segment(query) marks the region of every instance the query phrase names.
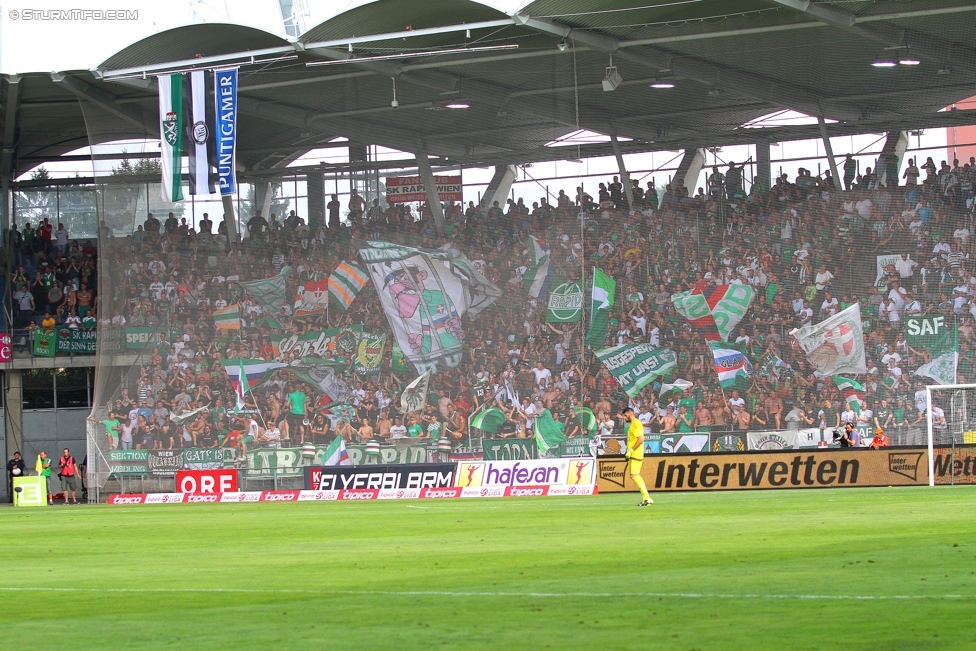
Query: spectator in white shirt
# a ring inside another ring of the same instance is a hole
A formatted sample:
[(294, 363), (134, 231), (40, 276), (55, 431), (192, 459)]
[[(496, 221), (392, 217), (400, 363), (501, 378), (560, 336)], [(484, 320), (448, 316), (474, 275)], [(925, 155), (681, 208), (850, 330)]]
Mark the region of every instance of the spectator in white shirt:
[(815, 285), (818, 291), (823, 291), (835, 277), (827, 268), (825, 264), (823, 264), (820, 269), (815, 278)]
[(901, 278), (908, 278), (912, 276), (914, 271), (914, 268), (918, 266), (918, 262), (911, 260), (908, 256), (908, 254), (902, 253), (900, 259), (894, 263), (895, 268)]

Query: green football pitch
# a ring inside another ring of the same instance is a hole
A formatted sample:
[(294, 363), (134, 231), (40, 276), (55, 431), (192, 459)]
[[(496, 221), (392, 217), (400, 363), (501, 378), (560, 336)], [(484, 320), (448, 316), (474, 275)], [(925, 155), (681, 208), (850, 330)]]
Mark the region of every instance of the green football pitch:
[(356, 503), (314, 503), (113, 507), (90, 506), (0, 510), (1, 621), (5, 648), (214, 648), (535, 649), (973, 649), (972, 618), (976, 600), (976, 487), (660, 494), (652, 507), (638, 508), (635, 494), (569, 498), (426, 500)]

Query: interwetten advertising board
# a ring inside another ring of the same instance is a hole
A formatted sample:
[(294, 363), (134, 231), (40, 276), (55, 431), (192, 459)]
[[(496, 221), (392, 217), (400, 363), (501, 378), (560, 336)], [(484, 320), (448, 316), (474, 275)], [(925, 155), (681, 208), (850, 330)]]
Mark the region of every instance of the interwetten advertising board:
[[(843, 449), (805, 452), (766, 452), (727, 454), (682, 454), (645, 457), (641, 474), (649, 491), (695, 491), (718, 490), (926, 485), (929, 481), (926, 451), (918, 449), (892, 450)], [(638, 490), (625, 470), (625, 459), (619, 458), (598, 458), (597, 484), (600, 492), (632, 492)]]
[(936, 485), (947, 484), (976, 484), (976, 445), (964, 445), (953, 448), (934, 448), (934, 472)]

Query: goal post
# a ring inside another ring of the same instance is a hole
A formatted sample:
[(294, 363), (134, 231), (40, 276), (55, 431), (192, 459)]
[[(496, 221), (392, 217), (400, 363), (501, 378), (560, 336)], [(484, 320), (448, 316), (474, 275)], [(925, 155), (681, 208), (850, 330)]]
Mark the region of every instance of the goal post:
[[(935, 453), (936, 445), (954, 448), (968, 442), (966, 432), (976, 432), (976, 384), (953, 384), (949, 385), (927, 385), (925, 390), (926, 426), (928, 456), (929, 486), (935, 486)], [(932, 415), (936, 409), (935, 419)]]

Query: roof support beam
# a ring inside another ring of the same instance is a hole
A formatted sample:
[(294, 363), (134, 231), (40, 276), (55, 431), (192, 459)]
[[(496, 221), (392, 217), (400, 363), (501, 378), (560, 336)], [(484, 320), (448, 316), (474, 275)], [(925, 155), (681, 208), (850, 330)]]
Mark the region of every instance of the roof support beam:
[(5, 112), (4, 128), (0, 142), (0, 177), (7, 178), (12, 174), (15, 150), (16, 129), (19, 105), (20, 78), (14, 75), (7, 78), (7, 98)]
[[(608, 54), (615, 54), (620, 58), (654, 70), (670, 69), (675, 76), (726, 89), (779, 106), (789, 107), (813, 115), (819, 111), (819, 97), (811, 89), (745, 72), (692, 57), (676, 55), (672, 52), (655, 46), (629, 47), (626, 41), (622, 41), (597, 33), (575, 29), (553, 20), (516, 14), (516, 19), (525, 25), (545, 33), (557, 35)], [(832, 117), (845, 118), (861, 117), (860, 112), (839, 109), (832, 112)]]
[(418, 140), (416, 158), (419, 174), (425, 186), (428, 207), (437, 228), (443, 228), (444, 224), (444, 215), (442, 206), (438, 195), (436, 182), (426, 150), (424, 143)]
[[(967, 45), (937, 39), (915, 30), (907, 30), (886, 24), (880, 20), (867, 21), (844, 9), (814, 3), (809, 0), (771, 0), (775, 3), (809, 15), (824, 23), (847, 30), (861, 37), (875, 42), (885, 47), (896, 47), (910, 45), (913, 52), (928, 58), (940, 64), (947, 60), (951, 49), (953, 56), (952, 62), (954, 67), (961, 67), (968, 73), (976, 72), (976, 62), (971, 44)], [(957, 8), (943, 8), (948, 12)]]
[(71, 75), (59, 73), (52, 73), (52, 80), (60, 83), (74, 94), (80, 100), (86, 100), (106, 111), (143, 131), (148, 136), (158, 135), (158, 126), (154, 115), (152, 120), (147, 113), (137, 108), (118, 104), (116, 96), (103, 89)]

